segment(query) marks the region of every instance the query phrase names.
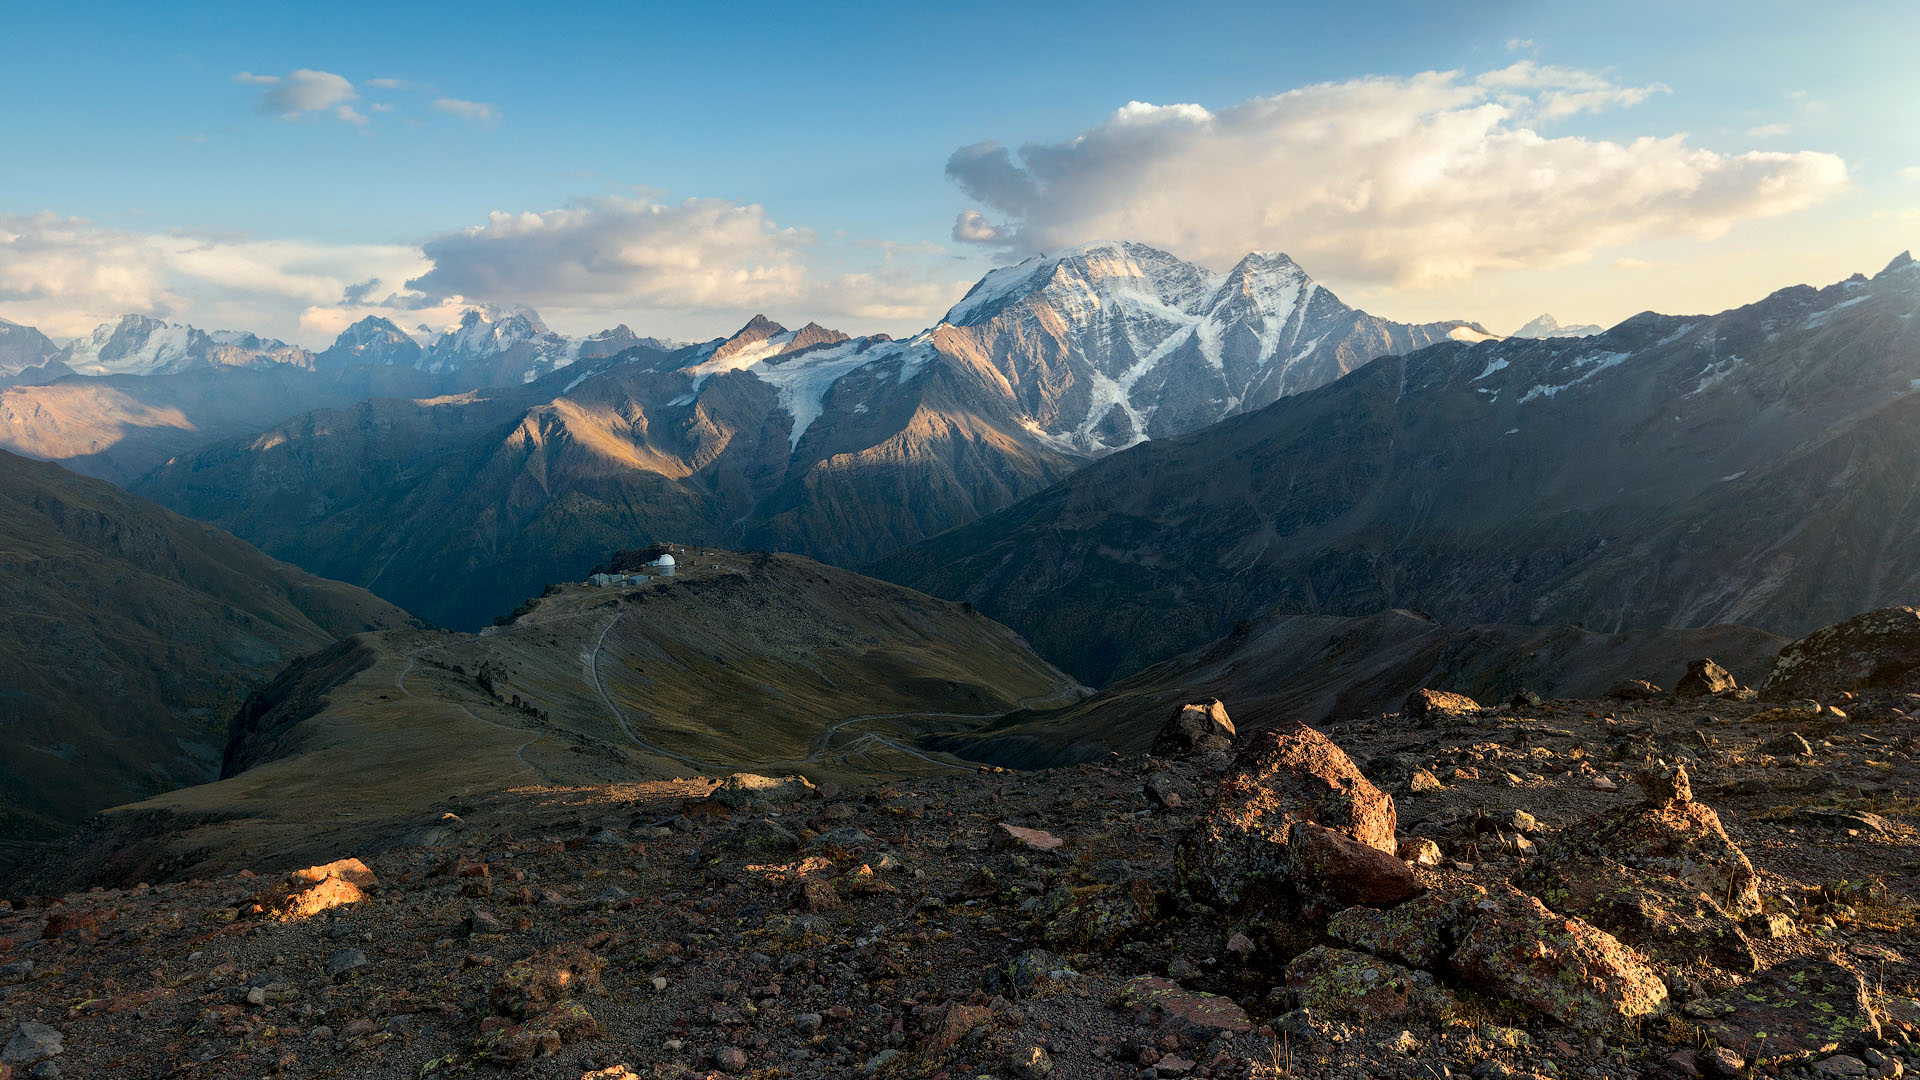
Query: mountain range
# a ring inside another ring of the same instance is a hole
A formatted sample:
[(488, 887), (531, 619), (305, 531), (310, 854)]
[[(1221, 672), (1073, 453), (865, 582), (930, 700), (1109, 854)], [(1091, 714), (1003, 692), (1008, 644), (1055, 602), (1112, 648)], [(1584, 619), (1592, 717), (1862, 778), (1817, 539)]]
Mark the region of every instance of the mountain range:
[(1237, 621), (1265, 613), (1364, 615), (1395, 607), (1416, 608), (1448, 624), (1573, 622), (1598, 631), (1740, 622), (1788, 636), (1920, 593), (1920, 334), (1920, 270), (1905, 253), (1874, 277), (1783, 289), (1756, 303), (1711, 316), (1639, 315), (1591, 338), (1448, 343), (1372, 362), (1334, 383), (1180, 437), (1158, 439), (1093, 463), (1043, 492), (881, 561), (881, 576), (976, 605), (1024, 634), (1048, 657), (1085, 682), (1100, 686), (1227, 634)]

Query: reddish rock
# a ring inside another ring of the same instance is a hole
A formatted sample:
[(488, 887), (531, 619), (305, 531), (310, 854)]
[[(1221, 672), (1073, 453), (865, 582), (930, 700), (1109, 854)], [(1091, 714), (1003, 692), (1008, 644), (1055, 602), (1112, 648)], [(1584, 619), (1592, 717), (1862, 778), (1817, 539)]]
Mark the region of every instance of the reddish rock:
[(1293, 825), (1305, 821), (1339, 831), (1368, 846), (1390, 854), (1395, 850), (1396, 817), (1391, 797), (1367, 780), (1344, 751), (1315, 729), (1300, 724), (1259, 733), (1243, 748), (1207, 814), (1176, 844), (1175, 874), (1183, 887), (1209, 902), (1233, 905), (1277, 899), (1291, 874), (1287, 846)]
[(1579, 919), (1552, 913), (1536, 898), (1508, 886), (1475, 904), (1475, 914), (1451, 960), (1462, 978), (1493, 993), (1515, 1000), (1578, 1030), (1598, 1030), (1617, 1020), (1645, 1018), (1662, 1012), (1667, 1005), (1667, 989), (1640, 956), (1607, 933)]
[(977, 1027), (990, 1021), (993, 1013), (987, 1006), (952, 1003), (942, 1013), (939, 1027), (929, 1043), (929, 1052), (939, 1054), (950, 1050)]
[(1566, 830), (1566, 838), (1556, 845), (1553, 860), (1596, 857), (1606, 858), (1651, 875), (1673, 879), (1707, 895), (1728, 914), (1739, 919), (1761, 911), (1757, 876), (1749, 860), (1724, 830), (1715, 811), (1698, 801), (1677, 801), (1665, 806), (1639, 805), (1589, 818)]
[(1785, 1063), (1817, 1054), (1827, 1054), (1863, 1040), (1878, 1040), (1882, 1032), (1865, 984), (1859, 975), (1830, 961), (1816, 958), (1799, 958), (1778, 964), (1741, 986), (1703, 1002), (1688, 1005), (1685, 1010), (1721, 1047), (1748, 1058), (1763, 1058), (1770, 1063)]
[(569, 998), (598, 987), (605, 961), (578, 946), (566, 946), (539, 952), (509, 966), (495, 981), (489, 992), (489, 999), (495, 1011), (514, 1017), (527, 1017)]
[(1305, 821), (1295, 824), (1289, 836), (1289, 871), (1292, 884), (1303, 900), (1339, 908), (1358, 904), (1383, 907), (1396, 905), (1419, 894), (1423, 890), (1409, 866), (1395, 855), (1361, 843), (1344, 833)]
[(1437, 970), (1454, 948), (1466, 924), (1477, 912), (1475, 905), (1486, 896), (1486, 890), (1478, 885), (1456, 886), (1441, 886), (1387, 910), (1356, 905), (1338, 913), (1328, 922), (1328, 934), (1337, 940), (1382, 957), (1418, 968)]
[(1159, 757), (1183, 757), (1198, 753), (1230, 750), (1237, 733), (1222, 702), (1214, 698), (1208, 702), (1180, 705), (1157, 733), (1150, 752)]
[(1061, 839), (1044, 830), (1021, 827), (1002, 822), (998, 825), (1001, 832), (997, 837), (998, 842), (1005, 846), (1017, 847), (1040, 852), (1051, 852), (1063, 846), (1065, 842)]
[(70, 932), (78, 932), (81, 937), (90, 938), (99, 924), (103, 913), (92, 910), (74, 910), (63, 908), (50, 915), (42, 934), (42, 940), (55, 940)]
[(1657, 957), (1676, 965), (1701, 961), (1742, 974), (1754, 972), (1759, 964), (1751, 942), (1738, 924), (1708, 895), (1673, 879), (1651, 875), (1605, 858), (1584, 858), (1535, 864), (1516, 883), (1558, 912), (1578, 917)]
[(358, 858), (350, 858), (293, 871), (287, 879), (290, 890), (281, 901), (274, 905), (277, 913), (282, 919), (291, 920), (309, 917), (317, 913), (365, 900), (369, 891), (377, 887), (377, 879), (371, 870)]

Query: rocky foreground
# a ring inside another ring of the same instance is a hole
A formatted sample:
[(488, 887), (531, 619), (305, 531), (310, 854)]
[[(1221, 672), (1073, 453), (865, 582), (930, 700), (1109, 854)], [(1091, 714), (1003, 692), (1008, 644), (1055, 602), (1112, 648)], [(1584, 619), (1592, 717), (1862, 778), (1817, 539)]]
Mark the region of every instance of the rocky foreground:
[[(499, 1073), (543, 1077), (1452, 1077), (1896, 1076), (1920, 1064), (1917, 935), (1920, 695), (1884, 689), (1759, 701), (1705, 663), (1673, 694), (1627, 683), (1609, 700), (1479, 704), (1424, 690), (1399, 713), (1320, 732), (1301, 724), (1242, 736), (1216, 702), (1173, 715), (1151, 755), (1048, 771), (967, 773), (857, 790), (758, 777), (500, 792), (451, 806), (381, 851), (306, 870), (15, 900), (0, 910), (0, 1076), (425, 1077)], [(1804, 648), (1783, 660), (1788, 676), (1818, 682), (1820, 659)]]

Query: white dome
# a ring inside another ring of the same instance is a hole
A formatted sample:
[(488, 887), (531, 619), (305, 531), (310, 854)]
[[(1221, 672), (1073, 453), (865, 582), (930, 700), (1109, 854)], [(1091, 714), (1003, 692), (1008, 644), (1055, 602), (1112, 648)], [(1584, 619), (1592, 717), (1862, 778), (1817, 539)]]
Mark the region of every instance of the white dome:
[(655, 563), (659, 566), (672, 566), (676, 565), (676, 561), (671, 554), (663, 554)]

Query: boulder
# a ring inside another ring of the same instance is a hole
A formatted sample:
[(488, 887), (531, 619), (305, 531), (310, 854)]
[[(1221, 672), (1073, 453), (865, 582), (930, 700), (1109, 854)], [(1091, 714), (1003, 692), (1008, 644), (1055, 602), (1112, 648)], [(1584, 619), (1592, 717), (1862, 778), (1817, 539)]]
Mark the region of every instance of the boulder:
[(1042, 930), (1047, 943), (1064, 950), (1110, 946), (1138, 933), (1157, 922), (1160, 896), (1146, 880), (1138, 879), (1119, 884), (1099, 886), (1074, 896), (1058, 909)]
[(1214, 698), (1208, 702), (1187, 704), (1178, 706), (1156, 735), (1151, 747), (1151, 754), (1161, 757), (1184, 757), (1195, 754), (1230, 750), (1237, 733), (1222, 702)]
[(1676, 685), (1673, 692), (1676, 698), (1693, 698), (1716, 695), (1738, 689), (1738, 682), (1729, 671), (1709, 658), (1690, 660), (1686, 673)]
[(11, 1037), (0, 1051), (0, 1066), (33, 1066), (57, 1056), (63, 1052), (63, 1033), (49, 1025), (29, 1021), (20, 1023)]
[(1299, 724), (1258, 733), (1240, 752), (1207, 813), (1177, 842), (1175, 853), (1176, 877), (1183, 888), (1211, 903), (1236, 905), (1276, 898), (1290, 874), (1288, 843), (1293, 825), (1305, 821), (1344, 833), (1362, 844), (1390, 854), (1395, 850), (1396, 817), (1392, 799), (1363, 776), (1345, 752), (1315, 729)]
[(1478, 712), (1481, 707), (1474, 699), (1458, 693), (1422, 688), (1411, 693), (1403, 705), (1402, 716), (1408, 720), (1430, 723), (1453, 717), (1467, 716)]
[(1701, 802), (1686, 800), (1660, 806), (1645, 804), (1593, 816), (1567, 829), (1550, 862), (1563, 859), (1604, 858), (1657, 877), (1666, 877), (1707, 895), (1727, 914), (1742, 919), (1761, 910), (1757, 876), (1748, 858), (1726, 834), (1715, 811)]
[(1436, 984), (1431, 973), (1416, 971), (1353, 950), (1318, 946), (1289, 962), (1283, 980), (1299, 1006), (1319, 1016), (1366, 1021), (1398, 1020), (1407, 1018), (1446, 1019), (1458, 1009), (1458, 1002), (1450, 992)]
[(1782, 649), (1761, 690), (1766, 699), (1818, 698), (1846, 691), (1884, 688), (1907, 689), (1915, 685), (1920, 668), (1920, 609), (1902, 606), (1878, 609), (1820, 629)]
[(1437, 887), (1389, 910), (1355, 905), (1335, 915), (1326, 926), (1331, 938), (1367, 952), (1417, 968), (1437, 970), (1454, 949), (1466, 922), (1476, 913), (1475, 904), (1487, 894), (1479, 885)]
[(1552, 910), (1584, 920), (1668, 964), (1683, 965), (1696, 960), (1743, 975), (1758, 969), (1758, 957), (1740, 924), (1704, 893), (1676, 881), (1642, 872), (1605, 858), (1586, 858), (1534, 864), (1515, 883), (1544, 901)]
[(773, 777), (749, 773), (736, 773), (728, 776), (712, 791), (710, 797), (726, 807), (736, 809), (750, 802), (757, 802), (772, 806), (790, 804), (815, 793), (815, 786), (803, 776), (794, 775)]
[(706, 861), (733, 856), (755, 856), (777, 854), (794, 851), (800, 847), (799, 838), (772, 819), (753, 818), (740, 823), (709, 842), (701, 850), (701, 858)]
[(1880, 1026), (1861, 976), (1827, 959), (1802, 958), (1781, 962), (1741, 986), (1683, 1009), (1719, 1046), (1743, 1056), (1772, 1064), (1790, 1062), (1818, 1054), (1825, 1054), (1880, 1036)]
[(1613, 699), (1625, 701), (1645, 701), (1656, 700), (1662, 696), (1661, 688), (1644, 679), (1630, 679), (1617, 682), (1606, 691), (1606, 696)]
[(355, 857), (293, 871), (288, 878), (289, 890), (275, 908), (281, 918), (287, 920), (306, 918), (324, 911), (364, 900), (377, 883), (375, 875), (362, 861)]
[(1474, 904), (1474, 915), (1451, 959), (1455, 969), (1467, 982), (1521, 1003), (1578, 1030), (1600, 1030), (1616, 1020), (1650, 1017), (1666, 1009), (1668, 990), (1639, 955), (1612, 936), (1582, 920), (1549, 911), (1538, 899), (1507, 886)]
[(1683, 765), (1669, 765), (1663, 761), (1657, 761), (1640, 771), (1636, 776), (1636, 781), (1642, 790), (1645, 801), (1649, 806), (1660, 808), (1691, 801), (1692, 797), (1690, 779)]
[(1346, 834), (1304, 820), (1295, 824), (1288, 839), (1290, 880), (1297, 893), (1308, 903), (1335, 909), (1358, 904), (1385, 907), (1398, 904), (1419, 894), (1422, 889), (1409, 866), (1394, 854), (1363, 844)]
[(1785, 731), (1765, 741), (1758, 747), (1762, 752), (1779, 757), (1813, 757), (1812, 747), (1800, 733), (1795, 731)]
[(568, 946), (538, 952), (509, 966), (495, 981), (489, 991), (489, 999), (495, 1011), (503, 1015), (524, 1019), (580, 994), (598, 988), (605, 961), (579, 946)]

